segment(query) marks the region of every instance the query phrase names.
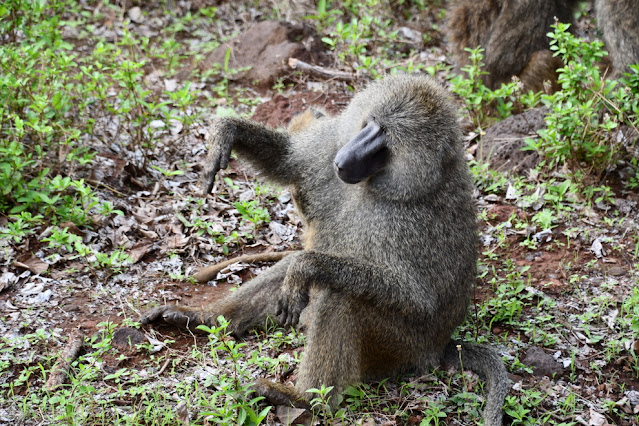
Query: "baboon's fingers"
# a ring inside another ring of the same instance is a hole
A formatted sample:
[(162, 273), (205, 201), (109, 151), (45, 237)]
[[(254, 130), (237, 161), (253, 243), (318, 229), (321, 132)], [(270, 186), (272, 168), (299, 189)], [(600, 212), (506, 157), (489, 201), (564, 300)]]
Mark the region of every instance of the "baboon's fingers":
[(288, 313), (287, 304), (284, 298), (285, 297), (281, 297), (278, 301), (276, 313), (276, 317), (279, 324), (284, 327), (287, 327)]
[(209, 194), (211, 191), (215, 182), (215, 179), (219, 171), (227, 167), (230, 158), (231, 148), (229, 144), (224, 144), (221, 146), (212, 147), (207, 161), (208, 164), (205, 170), (204, 178), (205, 190), (205, 194)]
[(167, 308), (167, 306), (159, 306), (148, 311), (143, 314), (139, 321), (142, 324), (148, 324), (160, 321), (164, 312)]
[(284, 310), (283, 305), (282, 299), (281, 298), (278, 300), (277, 307), (275, 314), (275, 315), (278, 319), (282, 314)]
[(205, 194), (210, 193), (213, 187), (217, 173), (228, 166), (234, 140), (234, 126), (232, 122), (221, 120), (216, 123), (209, 143), (209, 153), (207, 157), (204, 176)]
[(188, 329), (192, 331), (199, 331), (195, 328), (200, 325), (206, 324), (200, 313), (176, 306), (164, 305), (153, 309), (144, 314), (140, 320), (141, 324), (149, 324), (155, 322), (164, 322), (178, 327), (184, 329)]
[(219, 159), (214, 161), (214, 163), (211, 167), (206, 169), (204, 180), (205, 188), (204, 195), (211, 193), (211, 191), (215, 182), (215, 178), (217, 173), (220, 169), (219, 164)]
[(284, 325), (285, 328), (294, 327), (298, 324), (297, 323), (295, 312), (289, 311), (287, 314), (286, 321)]
[(281, 297), (278, 302), (278, 306), (276, 312), (276, 317), (280, 325), (285, 328), (292, 327), (296, 327), (299, 323), (301, 312), (308, 303), (308, 299), (300, 295), (296, 298), (292, 299), (285, 296)]
[(276, 312), (276, 317), (280, 325), (285, 328), (292, 327), (296, 326), (299, 320), (299, 312), (296, 316), (295, 310), (291, 309), (291, 305), (289, 300), (284, 296), (278, 300), (278, 306)]
[(300, 408), (309, 409), (310, 407), (309, 403), (294, 387), (278, 383), (272, 382), (262, 378), (259, 378), (250, 388), (257, 393), (257, 395), (265, 397), (268, 402), (275, 405), (280, 405), (293, 406)]

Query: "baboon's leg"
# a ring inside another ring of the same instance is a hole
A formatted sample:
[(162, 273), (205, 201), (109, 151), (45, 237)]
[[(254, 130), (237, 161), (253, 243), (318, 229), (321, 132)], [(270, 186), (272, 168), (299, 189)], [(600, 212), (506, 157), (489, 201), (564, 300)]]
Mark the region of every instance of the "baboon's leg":
[(544, 87), (544, 82), (548, 81), (550, 85), (548, 87), (551, 93), (556, 91), (561, 88), (557, 81), (557, 69), (563, 66), (563, 63), (559, 57), (554, 57), (552, 51), (548, 50), (540, 50), (533, 53), (524, 68), (518, 76), (526, 91), (531, 90), (535, 92), (547, 92)]
[(362, 352), (364, 339), (361, 321), (366, 318), (357, 318), (358, 309), (352, 310), (357, 306), (357, 302), (346, 296), (327, 290), (314, 292), (314, 299), (311, 303), (314, 314), (306, 334), (306, 344), (295, 388), (308, 399), (313, 396), (305, 391), (314, 388), (318, 389), (322, 386), (333, 386), (334, 388), (329, 395), (331, 404), (335, 406), (338, 393), (342, 391), (345, 385), (359, 383), (362, 379)]
[(332, 293), (328, 290), (312, 291), (309, 307), (313, 313), (306, 335), (306, 342), (298, 377), (295, 387), (272, 382), (265, 379), (258, 379), (253, 389), (273, 404), (290, 405), (301, 407), (309, 407), (309, 402), (314, 396), (305, 391), (314, 388), (319, 389), (322, 385), (334, 387), (329, 396), (329, 401), (334, 407), (337, 403), (337, 396), (346, 384), (361, 382), (361, 364), (362, 336), (354, 318), (356, 313), (349, 310), (357, 305), (347, 296)]
[(397, 317), (390, 318), (384, 315), (369, 302), (327, 289), (312, 291), (308, 308), (313, 312), (306, 333), (306, 343), (295, 388), (261, 379), (257, 381), (254, 389), (272, 403), (300, 406), (316, 396), (305, 391), (309, 389), (319, 389), (323, 386), (332, 386), (333, 390), (329, 394), (329, 403), (334, 407), (338, 404), (337, 396), (346, 386), (373, 379), (382, 379), (398, 373), (417, 370), (421, 363), (420, 356), (413, 351), (417, 345), (411, 337), (397, 331), (410, 327), (405, 318)]
[(176, 326), (194, 331), (197, 326), (202, 324), (211, 326), (219, 315), (223, 315), (230, 323), (230, 331), (239, 336), (252, 326), (265, 326), (268, 317), (274, 317), (283, 282), (289, 265), (297, 255), (296, 253), (288, 256), (277, 263), (224, 298), (207, 307), (201, 308), (193, 308), (170, 305), (160, 306), (149, 311), (142, 317), (141, 322), (147, 324), (152, 322), (163, 321)]

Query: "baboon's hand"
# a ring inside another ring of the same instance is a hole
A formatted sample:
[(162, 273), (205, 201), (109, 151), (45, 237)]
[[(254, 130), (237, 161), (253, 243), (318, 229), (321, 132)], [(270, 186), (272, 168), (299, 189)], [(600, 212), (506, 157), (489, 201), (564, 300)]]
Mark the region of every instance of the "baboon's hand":
[(205, 194), (210, 193), (213, 187), (215, 181), (215, 177), (219, 170), (227, 167), (230, 157), (236, 131), (236, 125), (232, 119), (226, 118), (214, 121), (212, 128), (212, 132), (209, 139), (208, 148), (208, 154), (205, 167), (203, 181)]
[(250, 387), (257, 395), (262, 396), (270, 403), (276, 405), (294, 406), (299, 408), (310, 409), (310, 404), (294, 387), (283, 384), (270, 381), (259, 377), (251, 387)]
[(152, 309), (143, 314), (139, 321), (143, 324), (148, 324), (156, 322), (164, 322), (178, 327), (182, 329), (188, 329), (194, 332), (202, 332), (195, 328), (199, 325), (210, 325), (208, 320), (206, 320), (202, 312), (197, 311), (182, 307), (170, 305), (164, 305)]
[[(294, 261), (289, 267), (278, 302), (276, 314), (279, 323), (284, 327), (294, 327), (298, 325), (300, 316), (302, 311), (309, 304), (309, 287), (304, 275), (304, 261), (300, 262)], [(299, 255), (300, 258), (304, 255)]]
[(308, 291), (303, 289), (301, 286), (287, 287), (278, 300), (278, 304), (276, 314), (279, 323), (284, 327), (294, 327), (298, 325), (300, 316), (304, 308), (308, 305), (309, 299)]

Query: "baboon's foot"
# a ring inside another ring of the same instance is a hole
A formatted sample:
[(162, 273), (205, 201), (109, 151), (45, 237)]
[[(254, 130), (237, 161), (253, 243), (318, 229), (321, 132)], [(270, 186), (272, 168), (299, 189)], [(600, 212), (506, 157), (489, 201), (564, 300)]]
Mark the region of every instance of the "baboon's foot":
[(172, 305), (164, 305), (152, 309), (143, 314), (140, 320), (141, 324), (147, 324), (160, 322), (164, 322), (178, 327), (182, 329), (187, 329), (191, 331), (204, 333), (203, 331), (197, 330), (197, 326), (202, 325), (211, 326), (210, 317), (204, 312), (184, 307)]
[(260, 378), (256, 380), (256, 381), (251, 387), (259, 396), (263, 396), (270, 403), (274, 405), (280, 405), (293, 406), (297, 408), (310, 409), (309, 401), (302, 396), (294, 387)]

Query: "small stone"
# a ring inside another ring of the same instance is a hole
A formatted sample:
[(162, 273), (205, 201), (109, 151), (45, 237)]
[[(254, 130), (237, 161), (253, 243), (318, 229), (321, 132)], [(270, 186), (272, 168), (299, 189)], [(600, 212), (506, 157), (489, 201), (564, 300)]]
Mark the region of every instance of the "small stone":
[(398, 30), (398, 34), (402, 37), (416, 43), (421, 43), (423, 39), (422, 34), (422, 33), (418, 31), (404, 26), (405, 27), (400, 27)]
[(531, 347), (527, 352), (522, 364), (524, 364), (533, 368), (533, 375), (540, 377), (545, 376), (551, 377), (555, 374), (561, 373), (563, 370), (559, 363), (554, 358), (554, 357), (548, 354), (542, 349), (538, 347)]
[(130, 350), (135, 348), (135, 345), (145, 343), (148, 341), (146, 337), (142, 332), (137, 329), (130, 327), (123, 327), (117, 329), (113, 332), (112, 341), (112, 345), (121, 350), (126, 351)]
[(619, 266), (614, 266), (610, 268), (607, 271), (609, 275), (619, 277), (617, 276), (622, 276), (626, 275), (627, 271), (623, 268)]
[(136, 6), (128, 10), (127, 14), (130, 20), (136, 23), (140, 23), (144, 22), (145, 18), (140, 7)]

